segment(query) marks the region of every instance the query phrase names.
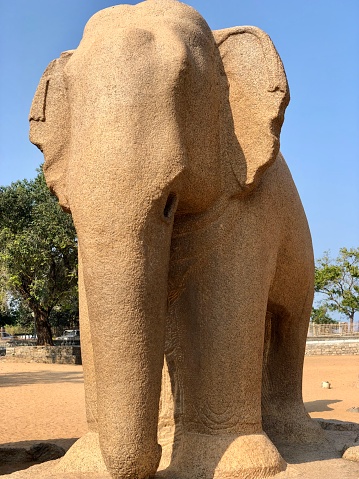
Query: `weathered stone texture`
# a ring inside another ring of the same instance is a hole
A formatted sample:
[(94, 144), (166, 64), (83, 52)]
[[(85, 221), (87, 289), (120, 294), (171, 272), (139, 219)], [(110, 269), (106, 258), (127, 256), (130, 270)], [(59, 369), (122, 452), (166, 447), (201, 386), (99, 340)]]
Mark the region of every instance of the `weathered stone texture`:
[[(302, 365), (313, 294), (314, 260), (308, 224), (293, 180), (279, 149), (279, 136), (290, 94), (282, 62), (269, 37), (257, 27), (236, 27), (212, 32), (202, 17), (190, 7), (174, 0), (148, 0), (134, 6), (120, 5), (100, 11), (88, 21), (78, 49), (66, 52), (50, 64), (40, 81), (30, 113), (30, 140), (44, 152), (46, 181), (64, 208), (72, 214), (79, 241), (79, 279), (81, 332), (87, 413), (91, 440), (85, 440), (68, 453), (81, 457), (81, 466), (94, 467), (92, 459), (101, 457), (113, 478), (143, 479), (155, 474), (162, 456), (157, 434), (163, 360), (166, 355), (169, 376), (163, 389), (159, 436), (167, 438), (171, 453), (162, 459), (168, 467), (161, 477), (188, 479), (252, 479), (277, 474), (287, 466), (270, 439), (319, 443), (324, 440), (320, 428), (306, 415), (301, 396)], [(63, 459), (64, 472), (76, 472), (79, 462)], [(173, 421), (173, 436), (164, 434)], [(173, 409), (167, 405), (173, 395)]]

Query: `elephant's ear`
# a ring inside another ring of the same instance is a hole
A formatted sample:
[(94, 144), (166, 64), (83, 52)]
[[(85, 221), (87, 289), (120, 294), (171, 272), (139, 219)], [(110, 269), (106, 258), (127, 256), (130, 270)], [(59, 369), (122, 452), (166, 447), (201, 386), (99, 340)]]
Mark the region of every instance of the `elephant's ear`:
[(44, 172), (47, 184), (52, 192), (56, 194), (63, 209), (69, 210), (69, 205), (66, 192), (66, 182), (68, 155), (70, 136), (70, 112), (65, 79), (64, 74), (64, 68), (66, 64), (71, 57), (73, 51), (68, 51), (61, 54), (60, 58), (53, 61), (49, 64), (42, 76), (35, 94), (32, 104), (29, 117), (30, 123), (30, 141), (34, 144), (43, 152), (45, 160), (44, 167)]
[(285, 110), (289, 102), (289, 90), (285, 73), (281, 60), (270, 38), (261, 29), (246, 26), (214, 31), (213, 33), (218, 46), (229, 87), (229, 102), (233, 120), (234, 131), (242, 154), (231, 155), (232, 168), (242, 188), (248, 188), (256, 184), (262, 173), (276, 158), (279, 151), (279, 138)]

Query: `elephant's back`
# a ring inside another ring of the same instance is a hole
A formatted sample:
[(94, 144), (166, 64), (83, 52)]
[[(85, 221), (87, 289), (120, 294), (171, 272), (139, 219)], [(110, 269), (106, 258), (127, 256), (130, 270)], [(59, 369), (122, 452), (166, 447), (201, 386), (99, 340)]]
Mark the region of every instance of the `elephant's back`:
[(268, 169), (263, 178), (263, 183), (262, 187), (273, 197), (273, 204), (277, 211), (276, 215), (278, 227), (279, 248), (282, 254), (289, 257), (295, 256), (305, 269), (312, 271), (314, 262), (312, 241), (308, 221), (297, 189), (289, 169), (283, 156), (280, 152), (272, 167)]
[(246, 201), (247, 204), (245, 208), (241, 207), (242, 214), (254, 215), (261, 218), (261, 222), (262, 226), (261, 230), (270, 242), (278, 248), (294, 247), (303, 252), (303, 256), (308, 257), (308, 263), (312, 262), (312, 244), (308, 221), (297, 189), (287, 164), (282, 154), (279, 153), (273, 165), (268, 168), (257, 187)]
[(258, 188), (260, 194), (266, 197), (265, 200), (269, 202), (272, 208), (274, 208), (287, 224), (290, 218), (294, 221), (295, 219), (307, 222), (303, 206), (297, 189), (288, 166), (282, 154), (279, 153), (274, 163), (264, 174), (261, 183)]

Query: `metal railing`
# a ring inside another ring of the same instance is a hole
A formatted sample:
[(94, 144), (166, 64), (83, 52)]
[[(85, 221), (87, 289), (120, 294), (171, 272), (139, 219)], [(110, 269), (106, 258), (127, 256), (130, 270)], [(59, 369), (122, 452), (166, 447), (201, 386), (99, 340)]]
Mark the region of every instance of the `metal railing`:
[(336, 336), (359, 336), (359, 322), (352, 323), (352, 328), (349, 323), (345, 322), (341, 322), (334, 324), (318, 324), (310, 322), (308, 330), (308, 337)]

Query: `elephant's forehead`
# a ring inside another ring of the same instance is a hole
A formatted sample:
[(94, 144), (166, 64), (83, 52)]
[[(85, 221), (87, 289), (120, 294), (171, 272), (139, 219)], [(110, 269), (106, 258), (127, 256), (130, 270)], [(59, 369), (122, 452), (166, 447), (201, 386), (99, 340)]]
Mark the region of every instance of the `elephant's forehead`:
[(110, 30), (104, 35), (99, 31), (91, 37), (85, 37), (67, 65), (65, 70), (71, 87), (77, 90), (81, 81), (82, 88), (93, 91), (96, 96), (100, 90), (107, 96), (120, 94), (133, 102), (135, 95), (143, 96), (150, 95), (161, 90), (167, 91), (177, 80), (181, 71), (186, 68), (188, 55), (185, 45), (174, 35), (169, 43), (167, 39), (169, 34), (165, 31), (165, 27), (154, 32), (144, 27), (128, 25), (120, 28)]
[(167, 22), (170, 17), (179, 21), (186, 20), (205, 28), (209, 28), (202, 16), (195, 10), (191, 7), (175, 0), (147, 0), (134, 5), (118, 5), (101, 10), (93, 15), (88, 22), (86, 26), (85, 31), (100, 27), (102, 25), (111, 26), (115, 28), (121, 26), (143, 22), (150, 24), (161, 22)]
[(165, 35), (174, 30), (178, 33), (188, 37), (194, 35), (202, 34), (211, 38), (212, 36), (211, 31), (206, 22), (200, 14), (191, 7), (175, 0), (148, 0), (135, 5), (119, 5), (102, 10), (96, 13), (88, 22), (85, 28), (83, 40), (90, 40), (95, 37), (111, 35), (115, 32), (124, 28), (137, 28), (144, 29), (150, 32), (155, 32), (159, 35)]
[[(135, 6), (122, 5), (103, 10), (89, 20), (82, 40), (65, 70), (73, 78), (78, 77), (80, 72), (86, 71), (89, 77), (95, 72), (97, 78), (99, 72), (106, 72), (106, 80), (103, 85), (110, 82), (114, 78), (113, 84), (128, 78), (131, 84), (139, 74), (143, 81), (139, 85), (147, 82), (151, 83), (151, 79), (162, 82), (165, 78), (169, 85), (177, 81), (181, 72), (187, 69), (192, 64), (191, 73), (198, 75), (212, 68), (215, 49), (215, 42), (209, 27), (196, 11), (178, 2), (157, 0), (149, 0)], [(141, 15), (142, 10), (146, 10), (149, 15)], [(182, 14), (176, 17), (178, 8)], [(168, 10), (160, 9), (164, 4)], [(169, 10), (168, 5), (174, 7)]]

